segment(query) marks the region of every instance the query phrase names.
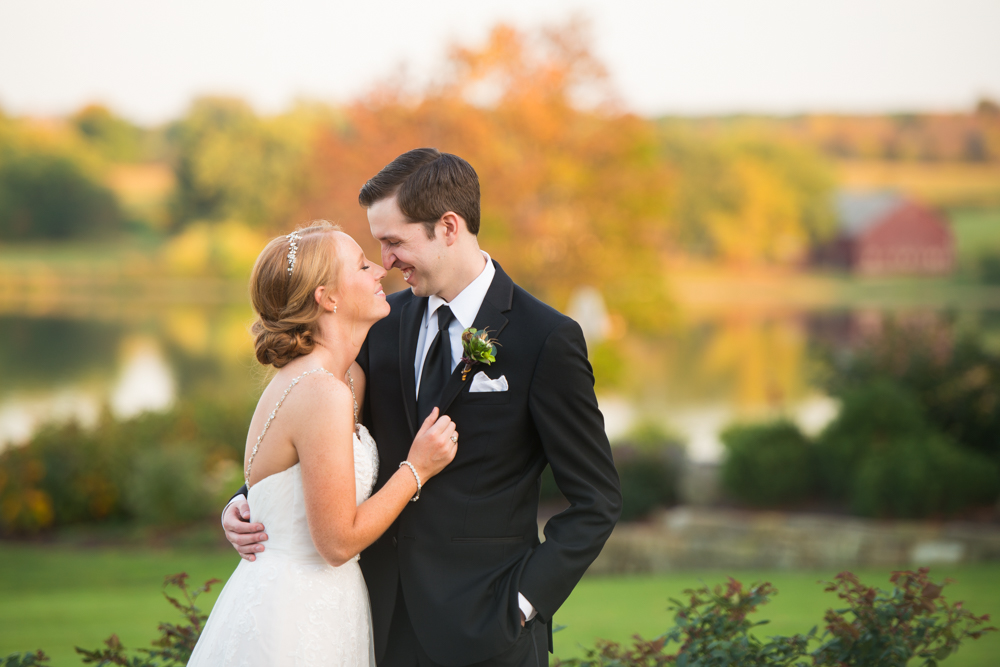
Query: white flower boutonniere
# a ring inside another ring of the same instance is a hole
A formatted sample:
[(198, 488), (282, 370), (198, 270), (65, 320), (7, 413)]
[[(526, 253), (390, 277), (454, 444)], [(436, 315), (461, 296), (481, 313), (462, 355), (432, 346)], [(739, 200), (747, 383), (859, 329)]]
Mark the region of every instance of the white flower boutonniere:
[(469, 328), (462, 332), (463, 356), (461, 360), (465, 365), (461, 375), (463, 383), (474, 365), (480, 364), (491, 365), (496, 359), (496, 340), (489, 337), (489, 329), (480, 330)]

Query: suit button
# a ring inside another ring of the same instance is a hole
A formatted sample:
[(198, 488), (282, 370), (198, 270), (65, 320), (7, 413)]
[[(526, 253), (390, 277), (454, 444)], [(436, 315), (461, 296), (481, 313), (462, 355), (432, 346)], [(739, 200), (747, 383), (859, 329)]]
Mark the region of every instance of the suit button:
[(395, 549), (397, 546), (397, 539), (394, 535), (391, 540), (392, 544), (392, 545)]

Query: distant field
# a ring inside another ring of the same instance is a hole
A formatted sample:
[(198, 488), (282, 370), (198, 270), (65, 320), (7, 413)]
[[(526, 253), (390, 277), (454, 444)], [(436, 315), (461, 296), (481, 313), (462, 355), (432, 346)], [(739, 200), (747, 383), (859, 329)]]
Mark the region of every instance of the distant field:
[(981, 256), (988, 253), (1000, 253), (1000, 208), (974, 210), (960, 210), (951, 214), (952, 225), (955, 235), (958, 256), (960, 264), (968, 268), (972, 268)]
[[(80, 665), (72, 646), (95, 647), (114, 631), (127, 646), (144, 647), (155, 636), (157, 622), (178, 619), (159, 593), (163, 575), (185, 570), (196, 583), (212, 577), (227, 578), (238, 562), (234, 554), (227, 551), (124, 549), (81, 549), (0, 543), (0, 655), (42, 648), (53, 657), (53, 667)], [(671, 624), (672, 616), (666, 611), (669, 597), (679, 596), (683, 589), (706, 583), (722, 582), (728, 573), (745, 582), (769, 580), (781, 591), (771, 604), (762, 608), (759, 617), (773, 621), (760, 634), (791, 634), (808, 631), (837, 600), (815, 582), (834, 576), (832, 572), (769, 572), (679, 573), (666, 575), (584, 579), (556, 617), (556, 623), (568, 627), (555, 635), (556, 654), (563, 658), (582, 654), (581, 645), (592, 645), (597, 636), (625, 642), (634, 633), (654, 638)], [(954, 577), (958, 582), (945, 591), (950, 599), (964, 599), (971, 610), (1000, 617), (1000, 564), (939, 568), (933, 574)], [(994, 667), (1000, 654), (1000, 636), (993, 635), (968, 645), (944, 664), (951, 667)], [(866, 582), (887, 584), (888, 571), (860, 573)]]
[(880, 188), (898, 190), (921, 199), (933, 205), (945, 207), (969, 207), (1000, 206), (1000, 163), (926, 162), (845, 160), (837, 163), (837, 175), (841, 187), (852, 188)]

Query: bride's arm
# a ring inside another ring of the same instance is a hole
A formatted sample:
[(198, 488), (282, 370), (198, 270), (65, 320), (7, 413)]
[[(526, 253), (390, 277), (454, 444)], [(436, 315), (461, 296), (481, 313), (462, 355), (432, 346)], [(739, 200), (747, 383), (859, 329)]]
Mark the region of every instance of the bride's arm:
[[(322, 382), (296, 403), (293, 442), (301, 462), (307, 517), (312, 539), (321, 555), (334, 566), (343, 564), (374, 542), (392, 523), (418, 490), (413, 473), (407, 465), (398, 469), (378, 492), (358, 507), (356, 500), (353, 445), (353, 400), (347, 386), (338, 383)], [(424, 483), (443, 469), (454, 457), (457, 447), (451, 438), (455, 433), (455, 425), (446, 415), (438, 420), (436, 408), (423, 424), (415, 439), (408, 456)]]

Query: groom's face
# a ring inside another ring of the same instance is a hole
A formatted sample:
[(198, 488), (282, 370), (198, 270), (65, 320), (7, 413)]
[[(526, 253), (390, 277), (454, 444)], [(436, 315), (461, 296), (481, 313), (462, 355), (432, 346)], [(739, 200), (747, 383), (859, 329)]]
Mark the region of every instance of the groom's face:
[(367, 210), (372, 235), (380, 242), (382, 263), (386, 270), (398, 268), (416, 296), (428, 296), (438, 293), (444, 286), (439, 284), (447, 248), (438, 233), (433, 240), (428, 238), (423, 224), (409, 222), (400, 210), (394, 196), (376, 202)]

